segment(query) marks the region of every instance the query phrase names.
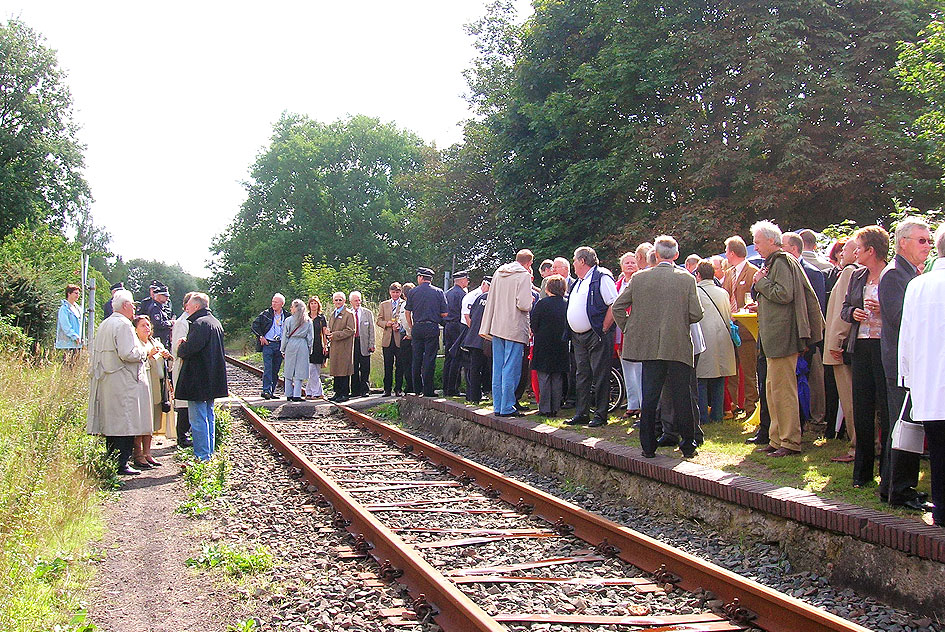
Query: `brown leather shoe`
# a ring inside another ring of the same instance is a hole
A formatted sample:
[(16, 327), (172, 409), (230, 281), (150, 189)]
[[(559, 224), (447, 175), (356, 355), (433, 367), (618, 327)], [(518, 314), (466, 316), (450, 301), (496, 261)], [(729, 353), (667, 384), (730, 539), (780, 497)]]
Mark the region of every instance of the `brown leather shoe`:
[(767, 453), (771, 453), (777, 450), (779, 448), (775, 448), (772, 446), (768, 445), (757, 448), (755, 451), (758, 452)]
[(780, 457), (791, 456), (800, 454), (800, 450), (794, 450), (783, 447), (768, 453), (768, 456), (773, 457)]

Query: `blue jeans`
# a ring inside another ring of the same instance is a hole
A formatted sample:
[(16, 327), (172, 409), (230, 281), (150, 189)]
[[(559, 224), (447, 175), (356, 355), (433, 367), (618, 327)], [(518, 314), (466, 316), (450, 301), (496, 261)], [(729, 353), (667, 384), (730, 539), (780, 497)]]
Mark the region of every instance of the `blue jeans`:
[(215, 420), (213, 407), (214, 399), (204, 401), (188, 401), (188, 415), (191, 427), (194, 454), (200, 460), (205, 461), (210, 459), (215, 449)]
[(642, 407), (642, 362), (634, 362), (621, 358), (621, 365), (626, 387), (627, 397), (627, 410), (635, 410), (639, 411)]
[(524, 343), (507, 340), (493, 336), (492, 341), (493, 366), (492, 385), (493, 405), (495, 414), (509, 414), (515, 412), (515, 390), (521, 377), (521, 371), (524, 349)]
[(263, 384), (262, 389), (263, 393), (273, 394), (278, 381), (278, 375), (282, 364), (283, 358), (279, 342), (271, 342), (262, 347), (263, 362), (264, 366), (263, 373)]
[[(702, 378), (698, 379), (698, 400), (700, 416), (700, 423), (704, 425), (711, 422), (721, 422), (723, 418), (724, 398), (724, 377), (717, 378)], [(711, 406), (711, 417), (709, 412)]]

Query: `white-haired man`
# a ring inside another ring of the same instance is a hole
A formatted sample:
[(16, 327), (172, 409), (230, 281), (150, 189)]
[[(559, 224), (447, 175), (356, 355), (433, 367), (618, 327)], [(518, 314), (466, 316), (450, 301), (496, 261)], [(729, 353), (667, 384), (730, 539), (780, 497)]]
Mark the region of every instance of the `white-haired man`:
[[(614, 346), (614, 322), (610, 307), (618, 297), (614, 277), (608, 269), (600, 267), (596, 252), (590, 246), (581, 246), (574, 251), (574, 269), (578, 279), (571, 290), (567, 310), (567, 318), (576, 367), (576, 405), (574, 417), (565, 423), (572, 425), (586, 424), (592, 428), (607, 424), (609, 392), (608, 386)], [(589, 415), (593, 406), (594, 410), (593, 420)]]
[(942, 387), (942, 377), (945, 373), (945, 356), (939, 343), (945, 336), (945, 319), (942, 314), (945, 303), (945, 224), (937, 229), (934, 240), (938, 256), (930, 271), (909, 282), (905, 293), (901, 315), (901, 326), (898, 349), (897, 374), (900, 380), (899, 385), (910, 390), (913, 421), (924, 423), (929, 453), (933, 516), (933, 524), (945, 528), (945, 398)]
[(362, 306), (362, 294), (358, 291), (352, 291), (349, 295), (349, 303), (355, 316), (354, 372), (352, 379), (352, 393), (356, 396), (370, 396), (370, 373), (371, 355), (375, 349), (374, 314), (368, 309)]
[(680, 450), (685, 458), (696, 456), (695, 425), (690, 389), (683, 386), (689, 384), (695, 359), (690, 325), (702, 320), (704, 313), (696, 291), (695, 277), (673, 265), (679, 255), (678, 244), (674, 238), (665, 235), (657, 238), (653, 249), (658, 259), (657, 266), (635, 273), (611, 307), (610, 314), (625, 333), (622, 357), (628, 360), (642, 362), (642, 387), (643, 397), (640, 426), (643, 457), (654, 458), (657, 449), (656, 414), (664, 384), (671, 384), (675, 430), (681, 435)]
[(109, 454), (118, 454), (118, 473), (128, 475), (141, 474), (128, 463), (132, 456), (134, 436), (152, 433), (153, 408), (145, 361), (158, 350), (156, 348), (149, 354), (138, 344), (132, 323), (135, 313), (135, 305), (131, 291), (119, 289), (112, 296), (113, 314), (103, 321), (94, 339), (90, 361), (91, 382), (87, 420), (87, 433), (105, 435), (106, 449)]
[(251, 330), (258, 340), (257, 349), (262, 352), (264, 368), (263, 373), (262, 397), (268, 399), (273, 397), (278, 381), (278, 375), (282, 362), (282, 356), (280, 348), (284, 322), (287, 317), (283, 309), (285, 303), (285, 297), (279, 293), (275, 293), (271, 300), (271, 307), (264, 310), (256, 317), (251, 326)]
[[(894, 235), (896, 254), (883, 271), (879, 281), (878, 294), (882, 324), (880, 345), (882, 361), (887, 383), (887, 402), (890, 422), (897, 420), (908, 391), (900, 385), (898, 355), (903, 304), (907, 287), (922, 272), (932, 247), (932, 238), (928, 224), (919, 217), (907, 217), (898, 223)], [(929, 509), (925, 500), (916, 490), (920, 466), (920, 455), (905, 451), (895, 450), (890, 447), (884, 454), (884, 462), (880, 464), (880, 496), (891, 505), (922, 511)], [(928, 344), (929, 338), (922, 341)]]
[(754, 275), (754, 288), (757, 293), (759, 342), (766, 359), (766, 404), (770, 414), (769, 445), (759, 449), (776, 458), (801, 453), (801, 434), (798, 395), (795, 376), (798, 355), (822, 340), (824, 320), (819, 303), (807, 277), (797, 260), (782, 249), (782, 232), (778, 226), (768, 221), (760, 221), (751, 226), (755, 248), (764, 259), (763, 267)]

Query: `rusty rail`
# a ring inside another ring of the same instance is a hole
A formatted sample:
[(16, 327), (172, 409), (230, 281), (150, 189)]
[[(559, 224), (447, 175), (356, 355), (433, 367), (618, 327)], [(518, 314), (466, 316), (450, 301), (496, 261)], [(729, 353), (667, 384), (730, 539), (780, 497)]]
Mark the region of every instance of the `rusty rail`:
[[(562, 533), (569, 533), (593, 545), (602, 554), (613, 555), (655, 576), (658, 582), (672, 584), (689, 591), (710, 590), (725, 603), (725, 611), (733, 621), (758, 627), (769, 632), (870, 632), (863, 627), (675, 548), (522, 483), (345, 406), (338, 406), (354, 425), (373, 431), (437, 465), (444, 466), (462, 481), (482, 486), (485, 492), (546, 520)], [(500, 630), (504, 628), (475, 605), (393, 533), (379, 522), (268, 424), (243, 405), (252, 423), (276, 446), (277, 450), (298, 466), (335, 508), (352, 516), (348, 530), (355, 535), (363, 535), (375, 548), (369, 553), (381, 563), (386, 559), (405, 572), (399, 580), (415, 594), (425, 594), (441, 611), (436, 621), (446, 630)], [(235, 365), (261, 375), (260, 369), (227, 357)]]

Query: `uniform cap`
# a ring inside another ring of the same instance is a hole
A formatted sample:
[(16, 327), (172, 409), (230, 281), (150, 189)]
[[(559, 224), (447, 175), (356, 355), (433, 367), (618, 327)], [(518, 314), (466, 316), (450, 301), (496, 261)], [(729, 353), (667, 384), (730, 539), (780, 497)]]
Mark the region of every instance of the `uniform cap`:
[(169, 296), (169, 291), (166, 285), (162, 284), (157, 284), (151, 287), (153, 288), (155, 294), (160, 294), (164, 295)]
[(427, 277), (432, 279), (434, 275), (434, 271), (432, 269), (425, 267), (417, 267), (417, 276)]
[(459, 279), (468, 278), (469, 274), (468, 270), (462, 270), (456, 272), (452, 275), (454, 280), (455, 279)]
[(488, 283), (491, 284), (493, 278), (490, 274), (489, 276), (485, 276), (483, 277), (483, 281)]
[(124, 285), (123, 282), (118, 282), (116, 283), (115, 283), (110, 286), (110, 290), (113, 292), (119, 290), (124, 289)]

